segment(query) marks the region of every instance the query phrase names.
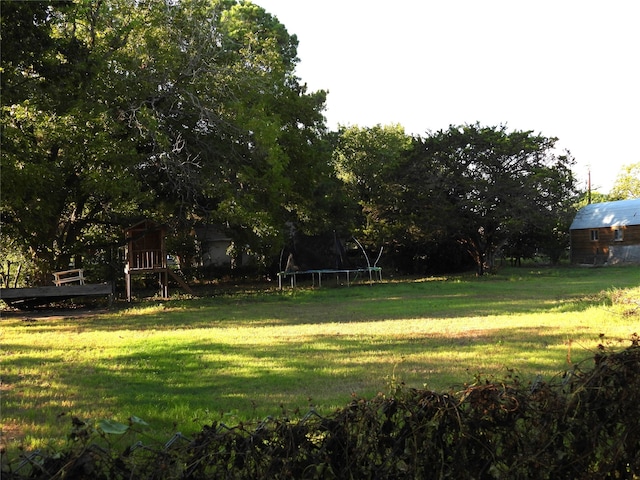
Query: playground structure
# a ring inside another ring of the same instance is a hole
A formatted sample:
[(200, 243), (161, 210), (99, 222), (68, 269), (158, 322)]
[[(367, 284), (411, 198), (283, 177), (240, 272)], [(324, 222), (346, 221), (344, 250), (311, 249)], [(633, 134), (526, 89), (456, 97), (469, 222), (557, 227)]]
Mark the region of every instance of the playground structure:
[[(125, 230), (125, 236), (127, 241), (125, 275), (126, 292), (127, 300), (131, 302), (132, 294), (132, 276), (137, 275), (158, 274), (161, 298), (168, 298), (168, 286), (170, 278), (179, 284), (187, 293), (194, 293), (183, 279), (170, 268), (167, 260), (166, 241), (166, 227), (157, 225), (153, 221), (145, 220)], [(88, 283), (83, 269), (69, 269), (53, 273), (52, 286), (47, 286), (24, 288), (0, 288), (0, 297), (7, 305), (18, 308), (30, 308), (35, 306), (78, 297), (103, 296), (108, 296), (110, 304), (113, 298), (114, 287), (112, 282), (93, 284)]]
[(372, 266), (372, 267), (348, 269), (325, 269), (297, 271), (282, 271), (278, 273), (279, 290), (283, 288), (283, 279), (290, 277), (290, 282), (291, 288), (295, 288), (297, 281), (297, 277), (301, 275), (310, 275), (312, 280), (312, 286), (316, 287), (316, 277), (318, 287), (322, 287), (322, 275), (334, 275), (338, 284), (344, 274), (347, 287), (361, 275), (359, 274), (368, 274), (370, 283), (375, 280), (382, 281), (382, 267)]
[(169, 267), (167, 259), (166, 240), (166, 227), (155, 223), (149, 220), (144, 220), (132, 226), (125, 230), (125, 237), (127, 241), (126, 265), (124, 269), (127, 301), (131, 301), (132, 295), (132, 275), (138, 275), (157, 274), (160, 290), (159, 294), (163, 298), (168, 298), (168, 288), (169, 278), (173, 279), (187, 292), (193, 294), (192, 290), (180, 276)]
[[(374, 280), (378, 281), (382, 281), (382, 268), (376, 265), (380, 259), (383, 250), (382, 247), (376, 259), (372, 264), (365, 250), (360, 242), (353, 236), (354, 241), (358, 246), (366, 261), (366, 267), (344, 268), (333, 268), (307, 269), (301, 270), (295, 265), (294, 261), (293, 254), (289, 255), (285, 268), (277, 273), (279, 290), (283, 288), (283, 279), (290, 278), (290, 284), (291, 288), (295, 288), (297, 283), (297, 276), (311, 275), (312, 287), (316, 286), (321, 287), (323, 275), (329, 275), (334, 276), (338, 285), (343, 277), (348, 287), (362, 274), (367, 274), (369, 283), (373, 284)], [(282, 255), (281, 253), (280, 265), (282, 265)], [(336, 238), (336, 244), (338, 243)]]

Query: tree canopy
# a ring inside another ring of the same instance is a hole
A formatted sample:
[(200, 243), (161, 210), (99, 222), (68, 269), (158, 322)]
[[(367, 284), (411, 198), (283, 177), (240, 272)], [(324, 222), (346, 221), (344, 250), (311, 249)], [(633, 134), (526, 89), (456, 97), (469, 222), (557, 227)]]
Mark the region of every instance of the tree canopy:
[(383, 129), (376, 127), (366, 133), (355, 128), (345, 134), (340, 155), (351, 158), (340, 162), (341, 168), (349, 167), (345, 177), (365, 190), (359, 197), (365, 212), (374, 217), (379, 229), (375, 232), (368, 228), (370, 241), (386, 244), (393, 249), (427, 250), (425, 243), (433, 245), (456, 242), (471, 256), (480, 274), (493, 265), (493, 255), (510, 243), (513, 248), (523, 250), (522, 238), (531, 239), (537, 247), (547, 246), (554, 259), (566, 243), (558, 236), (569, 229), (576, 184), (571, 169), (573, 160), (568, 153), (557, 155), (554, 150), (556, 139), (535, 135), (529, 131), (508, 131), (505, 126), (487, 127), (476, 124), (456, 126), (411, 140), (400, 130), (393, 130), (395, 141), (382, 140), (386, 148), (373, 148), (381, 157), (368, 154), (373, 142), (364, 140), (373, 137), (383, 139)]
[(75, 256), (114, 240), (122, 226), (141, 216), (158, 217), (186, 230), (197, 221), (224, 223), (256, 251), (267, 250), (278, 242), (278, 225), (287, 220), (314, 217), (313, 197), (321, 188), (329, 168), (309, 174), (329, 148), (323, 148), (325, 91), (310, 93), (295, 75), (297, 40), (275, 18), (256, 5), (230, 0), (149, 1), (113, 0), (83, 2), (3, 2), (2, 113), (3, 175), (2, 212), (3, 233), (22, 240), (22, 245), (45, 268), (62, 268)]
[(564, 248), (575, 188), (569, 153), (555, 153), (555, 139), (505, 128), (466, 124), (418, 137), (406, 135), (402, 126), (344, 127), (328, 133), (323, 115), (327, 92), (311, 92), (296, 74), (298, 40), (276, 18), (252, 2), (232, 0), (106, 0), (46, 2), (3, 1), (1, 16), (3, 51), (1, 60), (2, 192), (0, 211), (4, 244), (31, 257), (44, 282), (45, 274), (122, 244), (122, 228), (148, 217), (172, 227), (176, 252), (188, 265), (195, 250), (192, 233), (197, 225), (220, 225), (237, 246), (265, 264), (280, 251), (293, 227), (306, 235), (354, 233), (372, 250), (384, 246), (398, 269), (406, 271), (435, 262), (466, 265), (459, 257), (463, 250), (482, 273), (502, 248), (521, 256), (543, 247), (555, 259)]

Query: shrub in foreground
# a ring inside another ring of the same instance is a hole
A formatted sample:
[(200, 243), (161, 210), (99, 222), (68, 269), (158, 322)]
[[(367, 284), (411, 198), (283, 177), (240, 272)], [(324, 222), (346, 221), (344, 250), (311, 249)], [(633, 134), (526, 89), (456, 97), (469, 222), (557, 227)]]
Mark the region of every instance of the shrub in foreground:
[(485, 479), (502, 478), (547, 479), (640, 478), (640, 348), (638, 336), (633, 336), (631, 346), (620, 352), (608, 352), (602, 347), (587, 368), (577, 367), (552, 383), (540, 381), (523, 382), (515, 375), (503, 381), (477, 383), (455, 394), (399, 387), (388, 395), (381, 395), (369, 400), (357, 399), (328, 417), (310, 411), (303, 419), (272, 418), (258, 424), (229, 427), (222, 424), (208, 425), (190, 439), (177, 434), (166, 445), (151, 447), (138, 443), (122, 448), (100, 446), (98, 440), (121, 433), (144, 422), (133, 417), (129, 426), (106, 421), (95, 431), (77, 419), (73, 431), (75, 441), (66, 450), (50, 453), (37, 452), (3, 466), (2, 478), (31, 479), (218, 479), (278, 479), (291, 478), (320, 479)]

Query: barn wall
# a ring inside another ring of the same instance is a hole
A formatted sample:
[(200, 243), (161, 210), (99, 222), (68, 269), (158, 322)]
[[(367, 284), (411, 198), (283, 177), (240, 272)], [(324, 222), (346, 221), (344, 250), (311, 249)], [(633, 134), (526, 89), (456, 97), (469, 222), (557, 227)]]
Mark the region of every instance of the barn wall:
[[(628, 263), (637, 263), (638, 260), (634, 260), (638, 254), (636, 249), (640, 248), (640, 225), (632, 225), (625, 227), (610, 227), (587, 229), (571, 230), (571, 257), (572, 263), (581, 264)], [(616, 241), (614, 237), (614, 231), (618, 228), (623, 229), (623, 240)], [(591, 230), (598, 230), (598, 241), (591, 241)]]
[(640, 245), (612, 245), (610, 248), (610, 254), (608, 263), (613, 265), (618, 264), (640, 264)]

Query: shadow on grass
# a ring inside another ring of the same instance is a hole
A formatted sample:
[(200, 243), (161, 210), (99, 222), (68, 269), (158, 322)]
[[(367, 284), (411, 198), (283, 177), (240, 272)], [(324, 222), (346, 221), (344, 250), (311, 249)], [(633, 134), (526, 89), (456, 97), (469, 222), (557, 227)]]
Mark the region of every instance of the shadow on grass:
[(583, 311), (594, 305), (602, 304), (603, 299), (599, 297), (584, 297), (542, 298), (539, 294), (528, 298), (520, 294), (497, 293), (493, 292), (439, 294), (424, 292), (419, 295), (407, 295), (377, 296), (375, 291), (370, 291), (368, 296), (360, 297), (334, 295), (326, 301), (307, 301), (292, 297), (283, 297), (276, 294), (259, 302), (209, 298), (148, 303), (114, 312), (100, 313), (93, 316), (69, 317), (63, 319), (42, 317), (26, 318), (19, 315), (5, 316), (4, 323), (8, 326), (26, 326), (35, 334), (48, 331), (114, 331), (173, 330), (177, 329), (251, 327), (322, 324), (329, 322), (343, 323), (411, 319), (423, 319), (427, 320), (542, 313), (555, 311), (568, 313)]
[(637, 286), (637, 268), (590, 269), (568, 268), (532, 270), (506, 269), (503, 274), (479, 279), (468, 277), (425, 279), (337, 288), (245, 291), (238, 294), (163, 301), (145, 301), (134, 304), (119, 303), (112, 311), (85, 312), (60, 312), (50, 311), (42, 315), (24, 315), (20, 312), (4, 313), (2, 319), (6, 326), (28, 325), (35, 334), (53, 327), (58, 331), (68, 330), (73, 331), (160, 330), (244, 326), (299, 325), (333, 322), (355, 322), (417, 318), (429, 319), (543, 313), (552, 311), (579, 312), (605, 301), (602, 293), (608, 289)]
[[(206, 340), (185, 342), (178, 345), (156, 345), (151, 349), (143, 348), (92, 363), (71, 363), (53, 359), (45, 366), (51, 381), (46, 391), (19, 388), (20, 381), (30, 381), (13, 375), (6, 378), (8, 384), (17, 382), (17, 390), (5, 396), (4, 414), (10, 417), (19, 416), (23, 407), (40, 409), (40, 421), (55, 425), (57, 417), (83, 415), (87, 412), (111, 412), (115, 416), (138, 416), (169, 431), (178, 423), (185, 429), (202, 426), (193, 424), (198, 412), (209, 412), (209, 418), (223, 418), (231, 412), (237, 420), (253, 420), (269, 415), (278, 415), (282, 408), (306, 410), (312, 405), (326, 411), (347, 403), (352, 395), (368, 396), (386, 390), (390, 381), (402, 381), (410, 386), (421, 387), (426, 384), (437, 390), (461, 387), (460, 378), (472, 383), (475, 377), (507, 374), (507, 367), (519, 369), (526, 378), (540, 373), (546, 376), (571, 367), (565, 362), (564, 335), (550, 334), (546, 328), (514, 328), (489, 332), (474, 331), (451, 338), (436, 334), (423, 335), (396, 339), (342, 335), (320, 335), (308, 340), (274, 342), (258, 347), (252, 343), (233, 345)], [(5, 367), (13, 372), (42, 363), (42, 357), (26, 356), (15, 360), (7, 359)], [(28, 345), (12, 347), (28, 350)]]

